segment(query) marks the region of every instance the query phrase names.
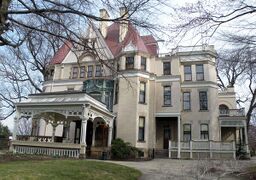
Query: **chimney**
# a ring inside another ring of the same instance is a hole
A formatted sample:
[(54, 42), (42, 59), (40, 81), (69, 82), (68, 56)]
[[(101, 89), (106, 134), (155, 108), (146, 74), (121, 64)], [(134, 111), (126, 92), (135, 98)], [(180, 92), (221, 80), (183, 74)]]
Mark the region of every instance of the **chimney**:
[(127, 8), (123, 7), (121, 7), (120, 10), (120, 17), (123, 17), (121, 18), (125, 20), (120, 21), (119, 34), (119, 42), (122, 42), (126, 36), (126, 35), (128, 31), (128, 13)]
[[(100, 23), (100, 31), (102, 34), (105, 39), (107, 35), (108, 21), (101, 20)], [(107, 20), (109, 19), (109, 15), (106, 9), (100, 9), (100, 17), (101, 19), (105, 19)]]

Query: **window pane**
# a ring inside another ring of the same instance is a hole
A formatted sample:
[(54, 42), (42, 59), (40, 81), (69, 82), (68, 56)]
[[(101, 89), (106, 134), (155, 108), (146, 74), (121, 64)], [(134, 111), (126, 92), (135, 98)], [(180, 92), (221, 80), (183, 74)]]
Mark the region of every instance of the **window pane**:
[(199, 93), (200, 106), (200, 110), (207, 110), (208, 108), (207, 96), (207, 92), (202, 91), (200, 92)]
[(81, 66), (83, 67), (80, 67), (80, 78), (84, 78), (85, 76), (85, 66)]
[(164, 75), (170, 75), (171, 73), (170, 66), (170, 62), (163, 62), (163, 71)]
[(144, 117), (140, 117), (139, 120), (139, 127), (144, 127)]
[(191, 131), (191, 125), (189, 124), (184, 124), (183, 128), (184, 126), (184, 131)]
[(141, 82), (140, 85), (139, 100), (140, 103), (145, 103), (145, 98), (146, 84), (143, 82)]
[(139, 127), (138, 132), (139, 130), (138, 135), (138, 140), (140, 141), (144, 141), (145, 127), (145, 117), (139, 117)]
[(196, 79), (199, 80), (204, 80), (204, 71), (203, 64), (198, 64), (200, 65), (196, 65)]
[(202, 124), (201, 127), (201, 131), (208, 131), (208, 125), (206, 124)]
[(184, 77), (185, 81), (191, 81), (192, 79), (192, 75), (191, 66), (190, 65), (186, 65), (185, 67), (184, 65)]
[(93, 75), (93, 67), (94, 66), (90, 65), (88, 67), (87, 77), (92, 77)]
[(141, 57), (141, 68), (142, 70), (146, 70), (146, 58), (145, 57)]
[(126, 69), (133, 69), (134, 67), (134, 57), (126, 57)]
[(190, 104), (190, 92), (184, 92), (183, 95), (183, 109), (186, 110), (190, 110), (191, 109)]
[(95, 76), (98, 77), (102, 76), (102, 72), (101, 65), (96, 65), (96, 67)]
[(73, 67), (72, 78), (77, 78), (78, 76), (78, 67)]
[(171, 105), (171, 86), (165, 86), (164, 89), (164, 105)]

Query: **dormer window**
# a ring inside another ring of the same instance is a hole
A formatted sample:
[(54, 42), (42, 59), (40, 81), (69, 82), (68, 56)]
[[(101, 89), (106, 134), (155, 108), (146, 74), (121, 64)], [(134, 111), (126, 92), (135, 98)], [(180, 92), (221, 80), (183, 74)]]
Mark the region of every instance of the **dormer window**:
[(134, 56), (128, 56), (130, 57), (126, 57), (126, 70), (134, 69)]

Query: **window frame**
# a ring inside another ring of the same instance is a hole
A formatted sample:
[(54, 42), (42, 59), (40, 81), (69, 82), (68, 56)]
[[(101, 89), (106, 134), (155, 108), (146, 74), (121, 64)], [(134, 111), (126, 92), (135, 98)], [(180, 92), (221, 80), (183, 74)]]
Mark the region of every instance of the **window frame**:
[[(73, 66), (75, 67), (72, 67), (72, 79), (77, 79), (78, 77), (79, 72), (79, 68), (77, 66)], [(76, 68), (76, 72), (75, 70)]]
[[(138, 129), (138, 141), (141, 142), (145, 142), (145, 117), (143, 116), (139, 116)], [(140, 121), (142, 120), (143, 122), (143, 126), (139, 126), (141, 125)]]
[[(139, 89), (140, 87), (139, 92), (139, 103), (141, 104), (145, 104), (146, 102), (146, 82), (141, 81), (140, 84)], [(144, 90), (141, 90), (141, 85), (145, 86), (144, 87)]]
[[(85, 66), (81, 66), (80, 68), (80, 72), (79, 75), (80, 73), (80, 78), (85, 78), (86, 72), (85, 68), (87, 68)], [(82, 75), (83, 73), (83, 77)]]
[[(94, 69), (93, 65), (88, 65), (87, 68), (87, 78), (89, 78), (93, 77), (93, 73)], [(90, 69), (91, 69), (91, 70), (90, 71)]]
[(116, 80), (115, 87), (115, 95), (114, 104), (118, 104), (118, 102), (119, 96), (118, 98), (119, 94), (119, 82), (120, 81)]
[(126, 70), (130, 70), (134, 69), (134, 58), (135, 60), (134, 56), (126, 56), (125, 68)]
[[(187, 142), (192, 140), (192, 130), (191, 125), (192, 124), (187, 123), (183, 124), (183, 141)], [(187, 126), (188, 124), (190, 131), (185, 130), (185, 126)], [(185, 139), (186, 136), (184, 135), (189, 135), (189, 136), (188, 140), (187, 138)]]
[[(203, 140), (209, 140), (209, 125), (205, 123), (201, 123), (203, 124), (200, 124), (200, 139)], [(203, 131), (202, 129), (202, 125), (203, 126), (206, 125), (207, 127), (207, 131)]]
[(147, 58), (143, 56), (141, 56), (141, 70), (142, 70), (146, 71), (147, 69)]
[[(171, 101), (172, 99), (171, 94), (172, 96), (171, 91), (171, 86), (164, 86), (163, 89), (163, 102), (164, 100), (163, 105), (166, 106), (172, 106), (172, 101)], [(170, 103), (168, 104), (165, 102), (168, 101), (169, 99)], [(169, 91), (165, 90), (168, 88), (169, 88)]]
[[(163, 75), (171, 75), (171, 62), (163, 62)], [(165, 66), (166, 64), (167, 66)], [(167, 65), (167, 64), (168, 64), (169, 65)]]
[[(192, 81), (192, 69), (191, 65), (184, 65), (184, 81)], [(188, 72), (186, 72), (186, 67), (189, 67), (190, 71)], [(187, 78), (188, 77), (190, 78)]]
[(102, 66), (100, 65), (96, 65), (95, 68), (95, 77), (102, 77)]
[[(207, 91), (199, 91), (199, 107), (200, 111), (203, 111), (208, 110), (208, 95)], [(200, 96), (203, 94), (206, 94), (204, 96)], [(202, 97), (207, 97), (204, 99), (202, 99)]]
[[(204, 64), (196, 64), (196, 80), (199, 81), (203, 81), (204, 79)], [(202, 67), (202, 69), (198, 69), (198, 67)]]
[[(186, 111), (190, 111), (191, 109), (191, 92), (183, 92), (183, 110)], [(188, 94), (189, 96), (188, 100), (185, 100), (185, 94)], [(188, 105), (189, 108), (185, 108), (185, 104), (188, 103), (189, 107)]]

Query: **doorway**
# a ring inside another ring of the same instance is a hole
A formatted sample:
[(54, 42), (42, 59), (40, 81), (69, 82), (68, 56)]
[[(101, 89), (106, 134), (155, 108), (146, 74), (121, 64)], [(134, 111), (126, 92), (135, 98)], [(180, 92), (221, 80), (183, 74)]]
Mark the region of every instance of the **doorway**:
[(169, 143), (170, 138), (171, 140), (171, 131), (170, 127), (164, 127), (164, 129), (163, 136), (164, 134), (163, 139), (163, 149), (168, 149)]

